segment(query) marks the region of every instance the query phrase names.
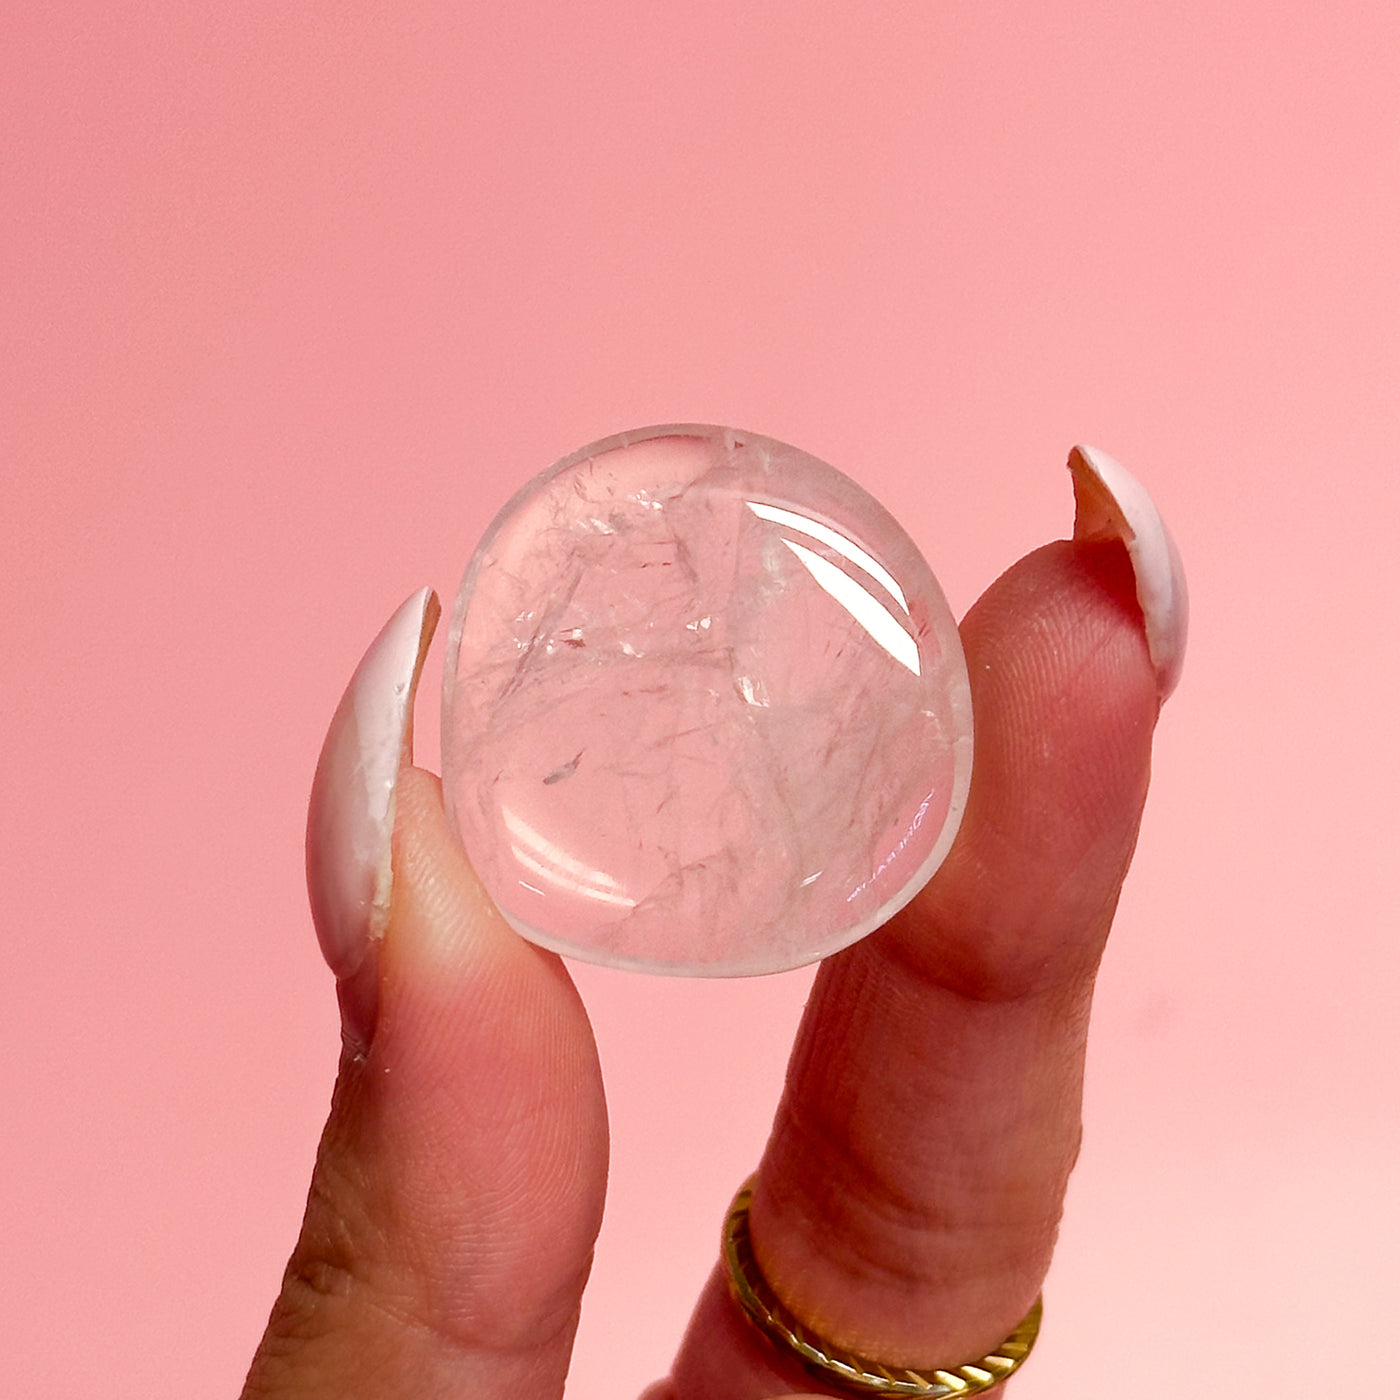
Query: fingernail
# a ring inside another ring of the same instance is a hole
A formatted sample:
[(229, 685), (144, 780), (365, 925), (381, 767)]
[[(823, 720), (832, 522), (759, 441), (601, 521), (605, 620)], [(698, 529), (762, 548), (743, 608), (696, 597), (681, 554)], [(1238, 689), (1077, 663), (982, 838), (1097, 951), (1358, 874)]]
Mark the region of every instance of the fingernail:
[(307, 880), (312, 915), (322, 953), (336, 978), (346, 1043), (363, 1052), (372, 1035), (378, 1007), (377, 944), (385, 931), (392, 887), (391, 843), (397, 782), (401, 764), (411, 761), (413, 704), (422, 664), (441, 609), (436, 594), (426, 587), (409, 598), (391, 618), (360, 661), (333, 717), (318, 762), (310, 798), (306, 845)]
[(1153, 500), (1144, 487), (1116, 460), (1096, 448), (1080, 445), (1071, 450), (1068, 464), (1072, 475), (1076, 506), (1075, 540), (1118, 539), (1125, 545), (1134, 571), (1138, 601), (1142, 611), (1150, 657), (1156, 669), (1160, 699), (1165, 700), (1175, 688), (1180, 677), (1186, 645), (1188, 620), (1188, 596), (1183, 566), (1175, 544)]

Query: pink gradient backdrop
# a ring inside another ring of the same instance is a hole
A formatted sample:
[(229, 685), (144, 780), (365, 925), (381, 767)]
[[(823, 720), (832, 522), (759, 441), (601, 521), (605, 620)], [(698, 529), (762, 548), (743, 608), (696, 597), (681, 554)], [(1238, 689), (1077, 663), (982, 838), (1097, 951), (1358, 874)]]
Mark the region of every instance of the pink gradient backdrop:
[[(1047, 1300), (1043, 1352), (1014, 1389), (1020, 1400), (1080, 1400), (1084, 1367), (1135, 1356), (1117, 1393), (1166, 1400), (1192, 1375), (1228, 1377), (1231, 1396), (1263, 1397), (1341, 1364), (1362, 1393), (1380, 1395), (1400, 1238), (1396, 914), (1400, 308), (1400, 13), (1393, 4), (640, 4), (39, 4), (24, 0), (0, 21), (0, 472), (5, 1015), (0, 1018), (0, 1389), (16, 1397), (182, 1397), (236, 1393), (292, 1241), (336, 1058), (335, 1003), (308, 924), (300, 864), (305, 794), (325, 723), (359, 653), (401, 598), (426, 581), (450, 595), (479, 532), (516, 485), (565, 451), (619, 428), (680, 418), (730, 422), (788, 439), (846, 468), (889, 505), (930, 556), (959, 612), (1016, 555), (1069, 529), (1068, 447), (1087, 439), (1136, 468), (1177, 532), (1194, 589), (1193, 649), (1161, 731), (1156, 786), (1100, 990), (1082, 1159)], [(713, 1251), (722, 1205), (757, 1155), (807, 975), (738, 984), (676, 984), (585, 970), (579, 976), (602, 1042), (616, 1134), (612, 1192), (570, 1400), (626, 1398), (663, 1367)], [(421, 755), (434, 762), (437, 658), (420, 707)]]

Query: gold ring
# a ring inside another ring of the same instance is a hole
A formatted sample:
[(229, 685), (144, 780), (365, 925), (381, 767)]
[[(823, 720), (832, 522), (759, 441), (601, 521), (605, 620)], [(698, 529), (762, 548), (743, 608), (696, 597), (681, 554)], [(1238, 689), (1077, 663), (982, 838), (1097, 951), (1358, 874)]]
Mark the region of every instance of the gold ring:
[(726, 1218), (722, 1246), (731, 1293), (746, 1315), (773, 1344), (794, 1354), (809, 1374), (826, 1385), (860, 1395), (917, 1396), (932, 1400), (975, 1396), (1009, 1377), (1031, 1353), (1041, 1325), (1042, 1303), (1038, 1297), (1026, 1317), (996, 1350), (974, 1361), (959, 1365), (921, 1370), (886, 1365), (835, 1346), (812, 1335), (783, 1305), (762, 1277), (753, 1255), (749, 1225), (753, 1181), (750, 1177), (735, 1197)]

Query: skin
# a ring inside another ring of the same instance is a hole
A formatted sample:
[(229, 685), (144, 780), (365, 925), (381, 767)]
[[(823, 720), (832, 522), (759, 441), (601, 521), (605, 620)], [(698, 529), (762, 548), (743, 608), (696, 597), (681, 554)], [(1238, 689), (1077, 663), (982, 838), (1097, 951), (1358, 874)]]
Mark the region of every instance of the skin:
[[(1044, 1279), (1079, 1138), (1085, 1038), (1092, 985), (1139, 826), (1160, 699), (1124, 548), (1105, 541), (1047, 545), (1013, 567), (975, 605), (962, 626), (974, 701), (977, 753), (969, 807), (952, 852), (929, 886), (888, 926), (823, 964), (794, 1049), (784, 1095), (760, 1169), (751, 1216), (756, 1255), (772, 1287), (819, 1335), (895, 1364), (926, 1365), (967, 1361), (993, 1347), (1024, 1315)], [(366, 1054), (344, 1054), (302, 1230), (243, 1395), (249, 1400), (331, 1397), (555, 1397), (561, 1394), (606, 1186), (607, 1124), (597, 1057), (584, 1009), (560, 960), (520, 940), (496, 914), (448, 829), (435, 777), (410, 767), (401, 774), (394, 838), (394, 895), (379, 968), (379, 1020)], [(671, 1375), (647, 1390), (646, 1400), (747, 1400), (825, 1393), (767, 1345), (736, 1312), (717, 1271), (701, 1296)]]

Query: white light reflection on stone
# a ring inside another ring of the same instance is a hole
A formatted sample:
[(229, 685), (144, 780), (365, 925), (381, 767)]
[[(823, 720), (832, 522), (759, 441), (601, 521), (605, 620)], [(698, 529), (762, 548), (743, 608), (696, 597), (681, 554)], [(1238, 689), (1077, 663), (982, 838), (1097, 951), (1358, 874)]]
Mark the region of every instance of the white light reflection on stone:
[(870, 554), (845, 536), (825, 525), (793, 511), (754, 501), (747, 501), (748, 508), (761, 518), (780, 524), (825, 544), (874, 578), (890, 595), (907, 616), (909, 610), (904, 593), (892, 575)]
[(797, 543), (784, 538), (783, 543), (796, 555), (818, 585), (842, 606), (855, 621), (892, 657), (916, 676), (922, 674), (917, 642), (883, 604), (860, 583), (828, 560)]
[(549, 885), (597, 902), (628, 909), (635, 907), (635, 900), (628, 896), (619, 884), (602, 872), (590, 868), (561, 850), (530, 825), (515, 811), (507, 807), (502, 810), (502, 820), (511, 838), (513, 851), (520, 864)]

